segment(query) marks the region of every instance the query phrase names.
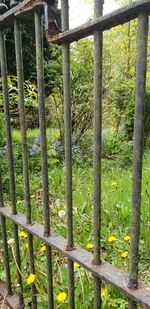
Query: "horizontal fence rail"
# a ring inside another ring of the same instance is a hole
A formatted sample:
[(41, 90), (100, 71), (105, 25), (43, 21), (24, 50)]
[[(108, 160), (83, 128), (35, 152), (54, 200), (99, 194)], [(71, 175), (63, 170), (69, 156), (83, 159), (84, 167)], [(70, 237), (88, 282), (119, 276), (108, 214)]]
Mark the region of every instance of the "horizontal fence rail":
[(71, 43), (73, 42), (89, 36), (92, 35), (95, 30), (99, 30), (104, 31), (108, 30), (116, 26), (118, 26), (128, 22), (138, 17), (138, 16), (141, 11), (145, 11), (146, 15), (150, 13), (150, 1), (148, 0), (140, 0), (142, 1), (137, 1), (124, 8), (119, 9), (111, 13), (104, 15), (106, 16), (99, 17), (93, 20), (91, 20), (82, 25), (78, 27), (64, 32), (57, 35), (53, 37), (49, 36), (48, 39), (49, 42), (57, 44), (61, 44), (66, 41), (67, 42)]
[[(138, 17), (138, 15), (141, 11), (145, 11), (148, 15), (150, 12), (150, 0), (139, 0), (141, 1), (136, 1), (129, 5), (123, 8), (118, 9), (111, 13), (105, 15), (101, 17), (96, 18), (93, 20), (91, 20), (80, 26), (70, 30), (67, 30), (55, 36), (51, 37), (51, 36), (47, 37), (49, 41), (53, 43), (60, 44), (64, 41), (71, 43), (78, 40), (89, 36), (93, 34), (94, 30), (101, 30), (103, 31), (111, 29), (113, 27), (121, 25), (130, 21)], [(16, 7), (7, 12), (0, 17), (0, 25), (5, 27), (10, 26), (14, 16), (21, 17), (25, 15), (36, 7), (43, 8), (45, 4), (45, 1), (40, 1), (38, 0), (33, 3), (31, 0), (26, 0)]]
[[(94, 19), (74, 29), (69, 30), (69, 0), (61, 0), (61, 22), (60, 18), (60, 10), (56, 9), (55, 1), (34, 0), (26, 0), (0, 15), (0, 49), (1, 69), (6, 127), (7, 147), (9, 163), (10, 191), (12, 208), (6, 206), (3, 200), (3, 193), (2, 176), (0, 170), (0, 211), (6, 275), (6, 284), (0, 281), (0, 294), (11, 308), (24, 308), (23, 289), (21, 274), (21, 263), (18, 233), (18, 227), (22, 227), (27, 232), (28, 238), (30, 272), (34, 274), (35, 270), (34, 260), (33, 235), (46, 244), (46, 260), (48, 308), (53, 309), (54, 305), (53, 290), (52, 249), (57, 251), (67, 258), (68, 274), (68, 292), (69, 298), (68, 305), (70, 309), (75, 309), (75, 291), (74, 262), (78, 263), (85, 269), (92, 273), (94, 284), (94, 300), (93, 309), (101, 309), (101, 282), (103, 281), (114, 287), (128, 297), (129, 309), (136, 309), (138, 304), (150, 309), (150, 287), (138, 280), (139, 244), (140, 235), (141, 207), (142, 160), (143, 150), (143, 127), (147, 58), (148, 24), (148, 16), (150, 12), (150, 0), (137, 1), (112, 13), (102, 16), (103, 8), (103, 0), (94, 0)], [(125, 273), (107, 262), (101, 260), (101, 233), (102, 229), (101, 222), (102, 207), (101, 198), (101, 145), (102, 123), (102, 95), (103, 91), (102, 78), (103, 40), (103, 32), (121, 24), (128, 22), (138, 17), (137, 50), (136, 77), (136, 89), (134, 131), (134, 146), (132, 200), (132, 211), (130, 257), (130, 268), (129, 273)], [(94, 102), (93, 106), (94, 126), (93, 173), (94, 171), (93, 190), (93, 224), (94, 246), (93, 254), (74, 244), (73, 224), (72, 151), (72, 123), (70, 57), (70, 44), (80, 39), (90, 36), (94, 35)], [(44, 76), (43, 57), (43, 15), (45, 26), (45, 35), (48, 42), (62, 45), (63, 67), (64, 111), (65, 145), (66, 191), (67, 226), (67, 239), (51, 231), (51, 217), (49, 201), (49, 187), (47, 153), (45, 110)], [(30, 199), (30, 179), (28, 163), (28, 149), (26, 131), (24, 92), (24, 84), (22, 42), (20, 26), (21, 22), (29, 22), (34, 20), (35, 30), (36, 65), (37, 73), (38, 102), (41, 146), (41, 157), (43, 200), (43, 225), (32, 221), (32, 209)], [(5, 43), (5, 30), (8, 26), (14, 28), (14, 32), (19, 104), (20, 122), (22, 142), (22, 149), (24, 184), (24, 191), (26, 207), (26, 214), (17, 213), (16, 200), (16, 187), (14, 167), (13, 149), (9, 105), (9, 98), (7, 76), (7, 53)], [(17, 263), (17, 275), (19, 290), (17, 295), (12, 287), (6, 224), (7, 219), (12, 222), (15, 241), (15, 256)], [(37, 293), (34, 282), (31, 286), (32, 298), (32, 308), (37, 309)], [(58, 22), (58, 28), (54, 30), (50, 25), (52, 21), (51, 11)], [(7, 9), (2, 0), (2, 11)]]
[(44, 236), (44, 229), (42, 225), (37, 223), (33, 223), (32, 225), (27, 225), (25, 216), (19, 213), (16, 215), (12, 215), (9, 207), (0, 208), (0, 214), (7, 218), (12, 220), (16, 224), (21, 227), (29, 233), (37, 237), (50, 246), (54, 249), (56, 249), (63, 253), (67, 257), (73, 261), (78, 263), (86, 269), (93, 273), (93, 275), (108, 283), (112, 285), (118, 289), (133, 300), (139, 303), (145, 305), (148, 309), (150, 306), (150, 286), (145, 285), (143, 282), (139, 282), (139, 289), (131, 289), (127, 286), (129, 275), (123, 272), (117, 268), (110, 264), (106, 262), (102, 262), (99, 266), (93, 264), (93, 256), (91, 253), (80, 247), (76, 247), (71, 251), (66, 250), (67, 246), (67, 240), (64, 238), (56, 234), (51, 234), (51, 236), (47, 237)]

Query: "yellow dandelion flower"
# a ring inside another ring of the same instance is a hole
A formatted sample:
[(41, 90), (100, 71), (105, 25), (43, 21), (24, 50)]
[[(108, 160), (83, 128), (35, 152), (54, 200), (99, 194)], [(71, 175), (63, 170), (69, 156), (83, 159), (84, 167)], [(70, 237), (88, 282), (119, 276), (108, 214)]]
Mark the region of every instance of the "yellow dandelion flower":
[(27, 281), (28, 286), (29, 285), (34, 283), (36, 279), (36, 275), (32, 273), (28, 276)]
[(93, 247), (94, 247), (92, 243), (88, 243), (86, 247), (88, 249), (93, 249)]
[(28, 235), (26, 235), (28, 234), (23, 231), (22, 230), (19, 234), (19, 238), (27, 238)]
[(110, 237), (109, 235), (108, 242), (110, 243), (112, 243), (118, 240), (117, 239), (115, 236), (111, 235)]
[(102, 287), (101, 290), (101, 297), (104, 298), (108, 295), (108, 289), (106, 287)]
[(116, 132), (116, 130), (117, 132), (116, 127), (112, 126), (114, 127), (111, 128), (113, 132)]
[(119, 48), (123, 50), (125, 49), (125, 45), (124, 44), (120, 44), (122, 45), (119, 45)]
[(40, 248), (40, 252), (45, 252), (46, 250), (46, 246), (44, 245)]
[(35, 197), (34, 193), (33, 195), (30, 196), (31, 199), (34, 199)]
[(128, 257), (129, 253), (128, 251), (124, 251), (121, 255), (121, 256), (123, 259)]
[(57, 298), (58, 302), (63, 303), (64, 303), (67, 297), (67, 294), (64, 292), (62, 292), (58, 294)]
[(135, 67), (131, 67), (130, 71), (129, 71), (131, 75), (134, 75), (135, 73)]
[(114, 188), (116, 188), (118, 185), (118, 183), (116, 182), (111, 182), (111, 186)]
[(124, 25), (121, 25), (120, 29), (122, 33), (123, 31), (124, 33)]
[(23, 201), (21, 200), (17, 200), (16, 204), (19, 205), (23, 203)]
[(124, 237), (125, 242), (126, 241), (130, 241), (131, 240), (131, 236), (128, 235)]
[(74, 268), (80, 268), (80, 265), (76, 262), (74, 262)]

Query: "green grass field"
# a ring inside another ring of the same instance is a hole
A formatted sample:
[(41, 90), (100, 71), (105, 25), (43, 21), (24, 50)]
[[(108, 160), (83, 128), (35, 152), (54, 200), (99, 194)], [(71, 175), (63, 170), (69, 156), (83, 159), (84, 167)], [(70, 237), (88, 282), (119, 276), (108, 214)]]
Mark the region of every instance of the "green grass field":
[[(102, 258), (112, 263), (123, 270), (128, 272), (129, 264), (129, 237), (125, 240), (125, 236), (130, 236), (131, 202), (132, 180), (132, 166), (121, 167), (117, 160), (102, 159)], [(93, 239), (92, 216), (93, 194), (93, 170), (91, 157), (82, 158), (80, 154), (74, 157), (73, 174), (73, 199), (74, 221), (74, 237), (75, 243), (92, 252)], [(50, 146), (52, 137), (58, 138), (58, 132), (54, 130), (48, 140), (49, 187), (50, 197), (51, 225), (53, 230), (66, 238), (66, 224), (65, 183), (65, 170), (63, 161), (59, 164), (57, 156), (54, 150)], [(150, 151), (147, 150), (144, 154), (142, 196), (141, 236), (140, 243), (140, 278), (147, 283), (150, 276), (149, 260), (150, 252), (150, 244), (149, 240), (150, 230), (150, 189), (149, 182), (150, 160)], [(40, 161), (40, 152), (39, 154), (29, 157), (31, 195), (33, 220), (43, 223), (42, 215), (43, 211), (42, 202), (42, 183)], [(67, 274), (66, 259), (57, 252), (53, 250), (54, 286), (54, 296), (57, 304), (56, 308), (67, 309)], [(36, 275), (35, 283), (37, 288), (39, 309), (47, 309), (47, 296), (46, 292), (47, 282), (46, 268), (45, 249), (44, 245), (39, 240), (35, 239), (34, 244)], [(93, 286), (91, 274), (84, 270), (75, 263), (75, 286), (76, 308), (87, 309), (93, 308)], [(23, 182), (21, 152), (21, 139), (19, 131), (13, 131), (14, 156), (15, 161), (17, 203), (18, 211), (25, 213), (25, 206), (23, 190)], [(28, 249), (26, 235), (19, 238), (20, 242), (22, 261), (22, 274), (24, 286), (26, 308), (29, 308), (29, 304), (31, 300), (31, 291), (27, 279), (30, 274), (29, 270)], [(122, 295), (111, 287), (102, 284), (102, 292), (103, 308), (128, 308), (127, 301)], [(17, 290), (16, 272), (16, 268), (14, 256), (14, 247), (12, 229), (12, 224), (7, 221), (8, 231), (8, 237), (11, 265), (12, 283)], [(7, 163), (5, 158), (3, 158), (3, 176), (5, 194), (4, 195), (5, 202), (10, 203), (9, 196), (9, 178), (6, 172), (4, 175), (4, 167), (7, 171)], [(34, 137), (38, 135), (38, 130), (28, 131), (28, 136), (29, 146), (33, 143)], [(3, 267), (3, 259), (1, 256), (0, 271), (0, 279), (5, 280), (5, 273)], [(58, 296), (61, 292), (65, 293), (64, 300), (61, 301)], [(0, 242), (0, 252), (2, 252), (2, 242)]]

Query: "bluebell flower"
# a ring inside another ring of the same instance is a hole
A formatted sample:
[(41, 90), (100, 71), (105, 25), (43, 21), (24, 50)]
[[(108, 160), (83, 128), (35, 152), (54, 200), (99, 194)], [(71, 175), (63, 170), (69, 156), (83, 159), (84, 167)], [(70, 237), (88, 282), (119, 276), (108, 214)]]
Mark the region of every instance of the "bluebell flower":
[(34, 144), (36, 144), (40, 145), (40, 135), (34, 138)]
[(30, 155), (34, 155), (38, 154), (38, 146), (35, 144), (33, 144), (30, 149), (29, 152), (30, 150)]
[(52, 148), (56, 151), (58, 150), (56, 149), (60, 146), (60, 142), (52, 141)]
[(79, 145), (74, 145), (72, 148), (72, 152), (75, 153), (81, 153), (81, 149)]
[(62, 142), (52, 141), (52, 146), (53, 150), (54, 150), (59, 153), (62, 153), (64, 150), (64, 148), (62, 144), (60, 143)]

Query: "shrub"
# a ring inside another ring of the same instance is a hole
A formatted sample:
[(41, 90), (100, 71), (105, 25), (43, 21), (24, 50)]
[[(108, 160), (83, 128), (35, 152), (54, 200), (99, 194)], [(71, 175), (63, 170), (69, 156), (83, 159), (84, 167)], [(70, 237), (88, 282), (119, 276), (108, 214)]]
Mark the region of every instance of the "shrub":
[[(24, 82), (24, 87), (25, 103), (26, 113), (27, 127), (37, 127), (38, 125), (38, 105), (37, 94), (37, 90), (36, 86), (29, 81), (25, 81), (27, 82)], [(13, 76), (8, 76), (8, 82), (9, 102), (11, 120), (11, 124), (14, 128), (19, 127), (19, 118), (18, 97), (18, 92), (17, 77)], [(2, 89), (2, 80), (0, 77), (0, 110), (3, 116), (4, 110), (3, 102)]]
[(108, 135), (103, 144), (103, 152), (106, 157), (110, 157), (112, 159), (119, 159), (116, 161), (119, 161), (121, 166), (125, 167), (126, 166), (131, 164), (132, 160), (133, 146), (133, 142), (128, 140), (124, 132), (113, 132)]

